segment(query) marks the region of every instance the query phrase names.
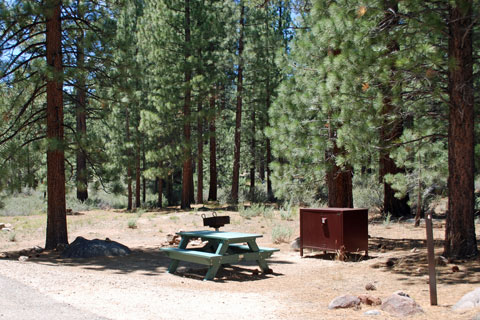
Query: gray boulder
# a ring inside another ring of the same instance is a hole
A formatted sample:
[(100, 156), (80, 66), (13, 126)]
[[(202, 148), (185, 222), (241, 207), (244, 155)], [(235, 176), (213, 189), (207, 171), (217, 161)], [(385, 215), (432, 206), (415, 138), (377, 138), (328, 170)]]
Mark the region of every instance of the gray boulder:
[(464, 295), (452, 308), (454, 310), (461, 310), (474, 308), (480, 305), (480, 288), (478, 288)]
[(328, 307), (329, 309), (348, 308), (359, 308), (360, 306), (361, 301), (357, 296), (349, 295), (345, 295), (337, 297), (331, 301)]
[(73, 242), (62, 252), (61, 257), (64, 258), (87, 258), (105, 256), (122, 256), (130, 254), (131, 250), (127, 247), (117, 242), (109, 240), (108, 238), (105, 240), (94, 239), (92, 240), (88, 240), (82, 237), (77, 237), (74, 242)]
[(290, 248), (295, 251), (300, 251), (300, 237), (298, 237), (290, 243)]
[(423, 309), (411, 298), (406, 294), (402, 292), (396, 292), (382, 302), (381, 308), (382, 310), (391, 314), (395, 316), (402, 317), (413, 315), (419, 313), (424, 313)]

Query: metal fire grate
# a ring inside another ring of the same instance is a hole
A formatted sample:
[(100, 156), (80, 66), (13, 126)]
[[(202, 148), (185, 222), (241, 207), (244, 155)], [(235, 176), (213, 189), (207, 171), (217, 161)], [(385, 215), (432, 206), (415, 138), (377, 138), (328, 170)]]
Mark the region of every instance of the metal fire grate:
[(221, 226), (222, 227), (226, 224), (230, 224), (230, 217), (228, 216), (217, 216), (216, 212), (212, 212), (212, 217), (208, 217), (207, 218), (205, 214), (202, 214), (203, 221), (203, 225), (206, 226), (214, 228), (217, 232)]

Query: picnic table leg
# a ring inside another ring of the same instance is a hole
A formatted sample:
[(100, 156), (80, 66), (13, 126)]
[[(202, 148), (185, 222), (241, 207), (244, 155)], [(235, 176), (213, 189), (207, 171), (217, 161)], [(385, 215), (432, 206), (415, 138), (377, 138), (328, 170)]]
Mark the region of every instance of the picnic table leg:
[[(176, 270), (179, 264), (179, 260), (175, 259), (172, 259), (169, 267), (167, 272), (172, 274), (175, 273)], [(189, 239), (188, 237), (182, 237), (178, 248), (181, 249), (185, 249), (187, 245), (188, 245)]]
[[(271, 274), (272, 272), (273, 271), (269, 268), (267, 263), (263, 257), (259, 255), (257, 261), (258, 264), (263, 273), (267, 274)], [(259, 250), (259, 248), (254, 239), (247, 242), (249, 247), (251, 251), (258, 252)]]
[[(220, 261), (215, 261), (213, 265), (209, 268), (206, 275), (204, 279), (204, 281), (209, 280), (213, 280), (220, 267), (221, 263)], [(217, 249), (215, 253), (220, 255), (224, 255), (225, 254), (227, 250), (229, 245), (227, 241), (219, 241)]]
[(220, 265), (219, 261), (218, 263), (216, 263), (209, 268), (207, 273), (204, 278), (204, 281), (211, 280), (213, 280), (215, 276), (219, 269)]

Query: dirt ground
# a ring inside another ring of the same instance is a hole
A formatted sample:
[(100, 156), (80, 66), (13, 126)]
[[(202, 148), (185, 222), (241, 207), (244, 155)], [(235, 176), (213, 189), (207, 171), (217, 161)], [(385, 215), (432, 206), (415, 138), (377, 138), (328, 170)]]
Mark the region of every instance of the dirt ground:
[[(176, 275), (166, 273), (170, 260), (159, 251), (167, 236), (181, 230), (203, 230), (201, 214), (211, 215), (209, 211), (196, 210), (188, 212), (172, 209), (138, 214), (110, 211), (90, 211), (68, 216), (70, 243), (78, 236), (115, 240), (134, 250), (130, 256), (86, 259), (61, 259), (56, 251), (37, 254), (25, 251), (35, 246), (44, 246), (46, 216), (14, 217), (0, 217), (0, 222), (12, 224), (14, 231), (0, 231), (0, 251), (6, 254), (8, 258), (0, 258), (0, 275), (19, 281), (58, 301), (109, 319), (327, 319), (363, 319), (371, 317), (363, 314), (367, 311), (381, 308), (363, 305), (361, 309), (328, 310), (328, 305), (336, 296), (347, 294), (357, 295), (367, 293), (383, 299), (400, 290), (407, 293), (421, 305), (425, 312), (410, 319), (471, 319), (480, 309), (454, 313), (451, 308), (461, 297), (479, 286), (480, 278), (480, 261), (456, 261), (437, 267), (438, 306), (430, 306), (426, 253), (425, 227), (415, 228), (408, 222), (387, 223), (371, 219), (369, 226), (369, 258), (365, 259), (361, 253), (349, 255), (346, 261), (339, 261), (334, 253), (313, 252), (307, 251), (303, 258), (286, 243), (277, 244), (272, 242), (272, 228), (280, 226), (293, 230), (290, 241), (299, 235), (298, 215), (291, 221), (282, 220), (278, 212), (272, 216), (247, 219), (232, 211), (216, 211), (220, 215), (229, 215), (232, 222), (221, 230), (264, 234), (258, 241), (260, 245), (279, 248), (268, 261), (273, 274), (256, 274), (257, 265), (245, 264), (221, 269), (214, 281), (202, 281), (207, 268), (198, 265), (181, 263)], [(441, 254), (444, 235), (444, 222), (438, 219), (434, 224), (437, 256)], [(376, 291), (366, 291), (365, 286), (369, 283), (375, 284)], [(378, 319), (395, 319), (383, 311)], [(26, 262), (17, 261), (20, 255), (30, 255)], [(395, 258), (393, 267), (387, 266), (386, 261)], [(458, 266), (459, 272), (452, 271), (452, 266)], [(128, 228), (129, 220), (131, 225), (135, 224), (137, 228)]]

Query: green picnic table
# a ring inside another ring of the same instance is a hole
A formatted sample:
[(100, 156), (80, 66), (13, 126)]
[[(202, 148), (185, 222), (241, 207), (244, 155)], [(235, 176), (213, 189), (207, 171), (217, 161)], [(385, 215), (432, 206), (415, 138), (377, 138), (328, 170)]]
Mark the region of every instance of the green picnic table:
[[(182, 237), (178, 248), (164, 248), (160, 249), (172, 260), (167, 273), (175, 273), (180, 261), (192, 262), (209, 266), (207, 273), (204, 280), (212, 280), (215, 276), (219, 268), (223, 264), (235, 264), (242, 261), (256, 261), (263, 273), (272, 273), (265, 260), (280, 249), (259, 247), (255, 240), (263, 236), (260, 234), (253, 234), (234, 232), (210, 231), (187, 231), (176, 233)], [(187, 249), (187, 245), (191, 239), (196, 239), (200, 238), (204, 241), (208, 241), (206, 248), (211, 248), (213, 252), (204, 251), (197, 249)]]

